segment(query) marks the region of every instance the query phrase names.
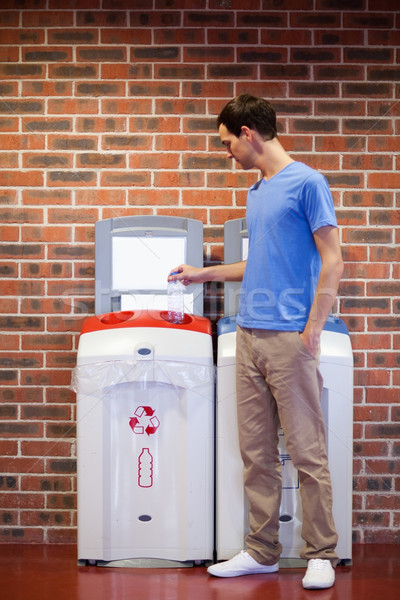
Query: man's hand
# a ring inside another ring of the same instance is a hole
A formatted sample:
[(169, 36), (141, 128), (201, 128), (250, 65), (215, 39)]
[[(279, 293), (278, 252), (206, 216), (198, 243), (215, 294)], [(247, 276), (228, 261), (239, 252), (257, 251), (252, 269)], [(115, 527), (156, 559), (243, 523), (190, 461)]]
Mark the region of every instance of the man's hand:
[(308, 334), (305, 329), (304, 331), (300, 333), (300, 337), (303, 343), (308, 350), (315, 359), (319, 353), (320, 335), (316, 335)]
[(168, 281), (172, 281), (176, 280), (180, 281), (183, 285), (187, 286), (193, 283), (203, 283), (207, 281), (204, 268), (197, 268), (186, 264), (182, 264), (171, 271), (168, 277)]
[(216, 281), (220, 282), (229, 281), (236, 281), (238, 282), (242, 280), (246, 264), (246, 261), (242, 261), (237, 263), (217, 265), (199, 268), (184, 264), (181, 265), (171, 270), (168, 277), (168, 281), (178, 280), (182, 282), (183, 285), (187, 286), (193, 283), (203, 283), (211, 281)]

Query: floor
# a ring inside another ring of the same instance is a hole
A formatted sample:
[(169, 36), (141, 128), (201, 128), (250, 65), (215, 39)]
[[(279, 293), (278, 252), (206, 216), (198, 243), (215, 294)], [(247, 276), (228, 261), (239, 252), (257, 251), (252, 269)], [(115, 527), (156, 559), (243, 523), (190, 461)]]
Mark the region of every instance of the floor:
[(77, 565), (75, 546), (47, 545), (48, 546), (2, 544), (0, 548), (0, 596), (2, 600), (179, 600), (311, 600), (400, 600), (400, 545), (356, 545), (353, 549), (353, 566), (338, 566), (336, 573), (336, 584), (331, 590), (307, 591), (301, 587), (302, 568), (281, 569), (277, 574), (248, 576), (231, 579), (222, 579), (209, 576), (204, 566), (171, 569), (117, 568)]

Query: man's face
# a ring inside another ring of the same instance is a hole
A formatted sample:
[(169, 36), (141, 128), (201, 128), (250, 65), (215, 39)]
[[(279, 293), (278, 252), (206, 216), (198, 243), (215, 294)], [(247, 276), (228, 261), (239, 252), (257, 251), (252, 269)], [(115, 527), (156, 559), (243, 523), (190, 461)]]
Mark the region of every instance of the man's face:
[(225, 125), (221, 124), (219, 127), (219, 133), (222, 143), (226, 149), (228, 157), (234, 159), (245, 171), (254, 167), (251, 157), (252, 155), (252, 148), (244, 133), (241, 133), (240, 137), (237, 137), (228, 130)]

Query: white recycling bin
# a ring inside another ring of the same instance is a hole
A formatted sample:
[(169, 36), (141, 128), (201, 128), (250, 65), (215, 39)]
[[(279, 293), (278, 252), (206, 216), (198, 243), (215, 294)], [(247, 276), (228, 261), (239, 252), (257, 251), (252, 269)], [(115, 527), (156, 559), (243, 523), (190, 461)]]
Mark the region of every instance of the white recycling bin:
[(153, 559), (178, 562), (213, 560), (214, 506), (214, 372), (210, 321), (202, 317), (186, 315), (183, 324), (172, 324), (167, 321), (167, 311), (124, 311), (90, 317), (85, 321), (79, 341), (77, 365), (74, 371), (73, 386), (77, 393), (78, 519), (78, 560), (98, 564), (135, 559)]
[[(353, 410), (353, 359), (350, 339), (344, 323), (341, 319), (329, 317), (321, 336), (320, 370), (324, 380), (322, 406), (327, 438), (327, 449), (333, 489), (333, 512), (338, 535), (337, 554), (343, 563), (350, 562), (352, 555), (352, 470)], [(218, 560), (227, 560), (243, 549), (244, 539), (249, 530), (247, 502), (243, 485), (243, 464), (240, 456), (237, 429), (235, 371), (236, 367), (236, 317), (225, 317), (218, 322), (216, 437), (216, 554)], [(290, 559), (289, 564), (298, 558), (304, 543), (301, 537), (302, 515), (298, 474), (287, 451), (283, 432), (281, 429), (279, 447), (282, 465), (282, 495), (280, 511), (280, 540), (283, 546), (282, 559)]]

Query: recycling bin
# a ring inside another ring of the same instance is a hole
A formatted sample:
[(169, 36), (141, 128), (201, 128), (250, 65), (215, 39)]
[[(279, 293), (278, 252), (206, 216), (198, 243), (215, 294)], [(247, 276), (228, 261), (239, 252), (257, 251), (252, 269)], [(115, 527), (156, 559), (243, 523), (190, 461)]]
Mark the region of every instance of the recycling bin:
[[(322, 406), (327, 438), (327, 450), (333, 489), (333, 512), (338, 535), (337, 553), (343, 563), (350, 562), (352, 555), (352, 471), (353, 407), (353, 360), (350, 339), (344, 321), (330, 315), (321, 336), (320, 370), (324, 380)], [(244, 538), (249, 530), (248, 519), (248, 510), (243, 483), (243, 466), (239, 449), (237, 428), (235, 375), (236, 365), (236, 316), (222, 318), (218, 323), (216, 434), (216, 552), (218, 561), (229, 559), (243, 548)], [(281, 428), (279, 434), (279, 449), (282, 466), (282, 496), (280, 510), (280, 540), (283, 546), (282, 559), (298, 559), (304, 543), (301, 537), (302, 513), (298, 474), (287, 451), (284, 434)]]
[(77, 394), (78, 522), (78, 561), (99, 564), (135, 559), (150, 559), (181, 562), (213, 560), (214, 508), (214, 370), (210, 321), (202, 317), (185, 314), (183, 324), (170, 324), (166, 311), (142, 310), (107, 313), (88, 318), (84, 323), (79, 342), (77, 361), (73, 377), (73, 386)]

